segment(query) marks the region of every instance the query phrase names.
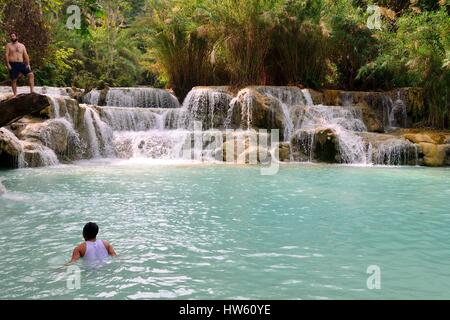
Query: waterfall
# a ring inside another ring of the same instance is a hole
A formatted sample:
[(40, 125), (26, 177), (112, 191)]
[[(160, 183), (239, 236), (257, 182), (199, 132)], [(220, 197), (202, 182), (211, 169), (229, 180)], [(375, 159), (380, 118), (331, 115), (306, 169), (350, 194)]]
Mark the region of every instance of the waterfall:
[(407, 107), (401, 96), (401, 92), (397, 90), (397, 96), (395, 100), (388, 96), (382, 96), (382, 102), (384, 114), (384, 121), (386, 128), (393, 129), (401, 127), (403, 128), (407, 127)]
[(304, 93), (300, 88), (294, 87), (277, 87), (265, 86), (263, 87), (256, 87), (257, 91), (264, 95), (268, 95), (272, 96), (276, 98), (283, 103), (290, 106), (297, 105), (303, 105), (307, 104), (307, 102)]
[(179, 103), (176, 97), (167, 91), (162, 89), (148, 88), (110, 88), (106, 96), (106, 106), (112, 106), (134, 108), (179, 108)]
[(294, 126), (293, 121), (291, 117), (291, 112), (290, 108), (287, 104), (283, 103), (280, 104), (284, 117), (284, 137), (286, 141), (290, 141), (291, 138), (294, 131)]
[(369, 133), (366, 132), (361, 134), (371, 148), (370, 152), (372, 163), (376, 165), (387, 165), (391, 166), (408, 165), (419, 165), (419, 153), (417, 145), (403, 138), (385, 134)]
[(223, 128), (226, 126), (228, 110), (233, 97), (227, 92), (225, 87), (201, 88), (195, 88), (189, 92), (183, 103), (182, 108), (183, 110), (180, 116), (178, 126), (179, 128), (188, 129), (192, 129), (195, 121), (201, 122), (204, 130), (215, 128)]
[(253, 97), (246, 95), (244, 99), (241, 104), (241, 119), (243, 119), (246, 124), (246, 130), (250, 130), (252, 126), (252, 111)]
[(373, 164), (394, 166), (405, 165), (418, 165), (418, 150), (416, 145), (406, 140), (402, 139), (391, 139), (378, 145), (373, 155)]
[(98, 158), (102, 156), (109, 157), (114, 156), (113, 147), (112, 148), (113, 133), (112, 129), (104, 122), (100, 118), (99, 114), (93, 107), (85, 105), (84, 123), (86, 130), (90, 155), (90, 156), (94, 158)]
[[(167, 90), (152, 88), (146, 88), (142, 87), (134, 88), (122, 88), (111, 88), (107, 89), (105, 105), (126, 108), (179, 108), (180, 106), (177, 98)], [(85, 94), (83, 102), (87, 104), (96, 105), (100, 104), (101, 91), (95, 89)]]
[[(362, 119), (362, 114), (361, 110), (355, 107), (348, 107), (316, 105), (311, 106), (303, 107), (294, 129), (303, 132), (309, 132), (310, 135), (314, 135), (317, 129), (331, 129), (334, 133), (338, 141), (338, 146), (342, 162), (350, 164), (369, 164), (367, 146), (363, 139), (356, 134), (356, 132), (368, 131)], [(311, 149), (308, 154), (312, 153)], [(313, 147), (312, 142), (310, 147)]]
[(25, 163), (25, 167), (39, 167), (54, 166), (59, 164), (58, 158), (54, 151), (48, 147), (38, 143), (24, 142), (24, 149), (26, 150), (24, 155)]
[(143, 131), (153, 129), (163, 130), (165, 127), (165, 117), (170, 112), (166, 109), (154, 109), (132, 108), (101, 107), (100, 107), (98, 107), (102, 120), (109, 125), (109, 127), (115, 131)]
[(99, 105), (100, 99), (100, 91), (94, 89), (86, 94), (83, 98), (83, 102), (86, 104), (95, 105)]
[(307, 107), (308, 106), (313, 106), (314, 104), (312, 97), (309, 90), (307, 89), (303, 89), (302, 92), (306, 102)]
[[(288, 158), (309, 162), (314, 160), (355, 164), (396, 165), (418, 164), (419, 156), (417, 146), (403, 138), (399, 132), (388, 135), (369, 133), (363, 120), (367, 117), (365, 108), (354, 104), (360, 99), (349, 93), (341, 96), (343, 106), (315, 105), (310, 90), (291, 87), (256, 86), (242, 89), (235, 96), (229, 87), (196, 87), (189, 92), (181, 107), (175, 97), (166, 90), (147, 88), (111, 88), (104, 92), (93, 90), (84, 96), (84, 101), (93, 105), (83, 105), (70, 98), (69, 88), (42, 88), (41, 92), (46, 92), (50, 102), (49, 119), (38, 123), (30, 122), (17, 127), (14, 131), (20, 137), (17, 158), (18, 166), (23, 167), (42, 164), (49, 165), (85, 158), (117, 158), (121, 159), (138, 158), (173, 160), (204, 159), (215, 162), (226, 149), (207, 141), (199, 143), (193, 130), (196, 124), (201, 122), (204, 140), (221, 141), (228, 134), (225, 129), (244, 129), (232, 139), (245, 143), (244, 147), (236, 151), (236, 160), (247, 156), (259, 147), (244, 136), (255, 128), (269, 129), (278, 128), (283, 130), (284, 148), (289, 144), (291, 153)], [(396, 100), (387, 95), (382, 98), (385, 121), (388, 127), (406, 126), (407, 107), (398, 90)], [(107, 106), (98, 106), (99, 102), (105, 104), (105, 98)]]

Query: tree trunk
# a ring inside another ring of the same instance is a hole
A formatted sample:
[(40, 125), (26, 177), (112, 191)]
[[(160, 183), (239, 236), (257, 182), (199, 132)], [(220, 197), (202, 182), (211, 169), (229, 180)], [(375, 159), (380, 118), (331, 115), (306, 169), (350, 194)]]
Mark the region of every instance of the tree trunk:
[(32, 115), (37, 114), (44, 109), (50, 105), (48, 98), (46, 96), (34, 93), (32, 94), (22, 94), (17, 96), (16, 98), (0, 101), (0, 127), (6, 126), (27, 115)]

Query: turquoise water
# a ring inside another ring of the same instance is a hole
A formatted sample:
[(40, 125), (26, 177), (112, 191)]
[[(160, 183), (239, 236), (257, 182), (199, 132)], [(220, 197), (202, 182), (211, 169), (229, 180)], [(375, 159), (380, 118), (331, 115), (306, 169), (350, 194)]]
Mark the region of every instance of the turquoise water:
[[(307, 165), (284, 165), (277, 176), (261, 176), (258, 168), (221, 165), (160, 165), (127, 163), (117, 164), (82, 163), (70, 166), (0, 172), (8, 193), (0, 198), (1, 275), (0, 298), (83, 299), (163, 299), (401, 299), (450, 299), (450, 283), (450, 170), (422, 168), (377, 168)], [(66, 269), (62, 266), (69, 258), (73, 247), (81, 241), (81, 228), (90, 219), (100, 224), (100, 238), (110, 240), (120, 256), (101, 269), (91, 270), (81, 264), (81, 287), (76, 290), (68, 289)], [(381, 271), (381, 290), (367, 289), (367, 267), (377, 265)]]

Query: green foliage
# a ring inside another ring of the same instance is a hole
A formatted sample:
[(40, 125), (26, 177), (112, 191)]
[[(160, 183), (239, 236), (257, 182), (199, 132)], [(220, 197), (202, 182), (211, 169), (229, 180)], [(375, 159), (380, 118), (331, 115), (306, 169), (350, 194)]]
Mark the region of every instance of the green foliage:
[(396, 30), (387, 29), (379, 33), (381, 46), (380, 54), (375, 60), (360, 69), (358, 78), (382, 89), (405, 86), (424, 86), (428, 109), (428, 124), (437, 127), (449, 127), (450, 113), (449, 109), (450, 95), (449, 89), (450, 85), (450, 66), (449, 62), (450, 50), (450, 20), (447, 12), (443, 9), (434, 12), (426, 11), (420, 13), (412, 12), (405, 13), (396, 22)]
[[(450, 25), (448, 1), (438, 0), (216, 0), (39, 0), (40, 7), (32, 0), (7, 0), (0, 3), (0, 16), (1, 32), (17, 27), (24, 29), (32, 56), (33, 62), (40, 62), (35, 70), (38, 84), (91, 88), (97, 86), (133, 86), (142, 84), (173, 89), (181, 100), (193, 86), (206, 85), (300, 85), (317, 88), (327, 87), (360, 90), (383, 90), (407, 86), (419, 86), (425, 89), (427, 108), (425, 113), (416, 117), (424, 124), (442, 128), (450, 125), (449, 100), (450, 74)], [(368, 18), (367, 7), (373, 4), (381, 6), (383, 25), (382, 30), (370, 30), (367, 25)], [(69, 30), (65, 25), (68, 15), (66, 8), (70, 5), (79, 5), (82, 14), (81, 29)], [(34, 22), (29, 25), (11, 23), (13, 16), (23, 17), (19, 9), (26, 3)], [(0, 69), (0, 82), (9, 78), (3, 65)]]

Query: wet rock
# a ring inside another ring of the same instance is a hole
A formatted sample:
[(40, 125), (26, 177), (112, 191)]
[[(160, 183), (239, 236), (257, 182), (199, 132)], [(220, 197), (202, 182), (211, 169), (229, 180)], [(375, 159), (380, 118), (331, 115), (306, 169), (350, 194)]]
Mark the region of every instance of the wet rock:
[(341, 95), (342, 91), (338, 90), (324, 90), (323, 95), (323, 104), (325, 105), (334, 106), (338, 106), (342, 105)]
[(38, 142), (50, 148), (56, 152), (61, 153), (67, 150), (68, 146), (69, 137), (70, 135), (68, 131), (67, 126), (61, 121), (50, 120), (42, 123), (29, 124), (22, 130), (18, 136), (21, 140), (25, 140), (29, 141)]
[(7, 168), (19, 168), (19, 159), (22, 154), (23, 150), (22, 145), (19, 139), (10, 131), (5, 128), (0, 128), (0, 167)]
[(282, 162), (288, 162), (291, 160), (290, 153), (291, 155), (290, 144), (288, 143), (280, 143), (278, 147), (279, 149), (279, 160)]
[(364, 133), (358, 134), (363, 137), (367, 144), (367, 146), (371, 146), (368, 150), (371, 154), (372, 163), (379, 165), (388, 165), (392, 166), (407, 165), (415, 166), (421, 164), (419, 156), (419, 149), (417, 145), (404, 138), (401, 134), (389, 134), (369, 133)]
[[(259, 133), (253, 130), (248, 131), (236, 131), (226, 135), (224, 135), (224, 142), (222, 146), (223, 158), (226, 162), (248, 163), (253, 164), (264, 162), (266, 162), (271, 159), (271, 155), (269, 149), (271, 146), (271, 142), (267, 139), (270, 139), (270, 134)], [(274, 149), (278, 147), (278, 145), (274, 145)]]
[(8, 99), (0, 101), (0, 127), (6, 126), (21, 118), (26, 115), (35, 115), (45, 108), (49, 105), (49, 100), (45, 95), (35, 94), (19, 94), (16, 98), (12, 99)]
[(321, 92), (316, 90), (310, 89), (308, 89), (311, 95), (312, 100), (315, 105), (325, 104), (324, 101), (324, 94)]
[(304, 130), (297, 130), (294, 134), (291, 139), (291, 152), (293, 160), (299, 162), (307, 162), (313, 160), (313, 151), (314, 147), (313, 145), (315, 132), (308, 131)]
[(298, 130), (293, 136), (291, 140), (291, 152), (293, 160), (302, 162), (315, 161), (330, 163), (337, 163), (341, 162), (338, 145), (338, 138), (333, 130), (329, 128), (318, 128), (315, 130), (310, 131), (302, 130)]
[(57, 165), (59, 162), (56, 155), (53, 150), (49, 148), (38, 143), (36, 143), (25, 141), (23, 144), (23, 150), (24, 158), (27, 167), (31, 168), (42, 167), (48, 166)]
[(404, 134), (405, 138), (412, 142), (417, 144), (420, 143), (428, 143), (435, 144), (437, 143), (435, 139), (433, 139), (430, 135), (423, 133), (410, 133), (408, 134)]
[(447, 156), (450, 149), (448, 145), (439, 145), (431, 143), (419, 142), (420, 152), (423, 156), (423, 165), (428, 166), (434, 167), (445, 166), (448, 161)]
[(335, 163), (339, 161), (338, 139), (335, 132), (331, 129), (327, 128), (321, 129), (320, 128), (316, 130), (314, 140), (314, 154), (316, 159), (322, 162), (331, 163)]
[(231, 127), (236, 128), (251, 129), (249, 128), (260, 129), (279, 129), (281, 136), (284, 128), (283, 121), (284, 123), (284, 117), (282, 108), (278, 100), (262, 94), (253, 88), (245, 88), (239, 92), (234, 102), (230, 117), (231, 119)]
[(450, 145), (449, 141), (450, 133), (446, 131), (433, 131), (427, 130), (423, 131), (416, 129), (408, 130), (404, 134), (404, 138), (418, 145), (420, 150), (420, 155), (423, 160), (423, 165), (436, 167), (437, 166), (448, 166), (450, 162), (450, 149)]
[(363, 121), (367, 128), (368, 132), (375, 132), (380, 133), (384, 132), (384, 127), (383, 123), (373, 110), (366, 105), (362, 104), (360, 104), (361, 109), (363, 117)]

